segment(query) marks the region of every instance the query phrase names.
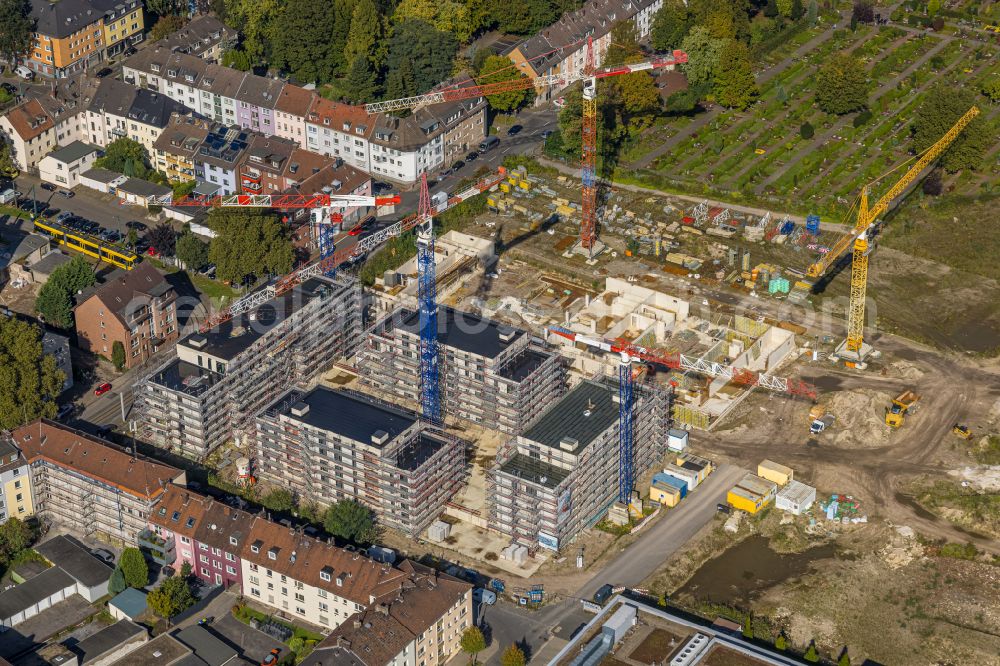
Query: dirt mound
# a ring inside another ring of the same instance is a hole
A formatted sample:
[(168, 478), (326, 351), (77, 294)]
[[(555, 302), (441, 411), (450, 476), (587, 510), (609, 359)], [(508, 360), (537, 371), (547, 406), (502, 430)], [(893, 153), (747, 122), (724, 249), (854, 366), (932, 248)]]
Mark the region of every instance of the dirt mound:
[(889, 428), (885, 425), (884, 418), (885, 408), (892, 398), (886, 393), (865, 389), (858, 390), (837, 392), (832, 394), (828, 404), (828, 410), (836, 419), (833, 429), (832, 443), (836, 446), (847, 449), (870, 448), (879, 448), (889, 444)]
[(898, 361), (888, 365), (888, 374), (892, 376), (907, 380), (916, 380), (921, 378), (925, 373), (920, 369), (918, 365), (908, 361)]

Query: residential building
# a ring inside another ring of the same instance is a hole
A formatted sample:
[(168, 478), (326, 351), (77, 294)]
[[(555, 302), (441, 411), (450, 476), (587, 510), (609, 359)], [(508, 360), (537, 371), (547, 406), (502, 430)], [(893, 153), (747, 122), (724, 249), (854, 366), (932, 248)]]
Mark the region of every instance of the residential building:
[(126, 359), (125, 368), (131, 368), (143, 362), (163, 346), (178, 338), (178, 329), (176, 314), (176, 291), (150, 262), (142, 262), (131, 271), (117, 270), (110, 274), (105, 282), (80, 295), (75, 311), (75, 327), (80, 348), (111, 359), (114, 342), (120, 342), (124, 347)]
[[(600, 67), (611, 40), (611, 30), (616, 23), (625, 20), (631, 20), (635, 24), (637, 38), (642, 41), (649, 35), (654, 15), (662, 6), (663, 0), (589, 0), (580, 8), (563, 14), (558, 21), (512, 48), (507, 54), (522, 73), (531, 78), (546, 76), (560, 76), (568, 77), (582, 73), (585, 66), (588, 37), (593, 40), (594, 64)], [(547, 88), (536, 88), (535, 105), (551, 101), (562, 89)]]
[(371, 172), (378, 177), (403, 182), (414, 182), (424, 173), (434, 170), (444, 165), (444, 145), (445, 123), (428, 108), (421, 108), (405, 118), (387, 115), (377, 116), (371, 139)]
[[(4, 250), (0, 255), (0, 287), (4, 286), (9, 280), (24, 278), (28, 271), (27, 267), (42, 259), (48, 252), (50, 245), (50, 238), (42, 234), (29, 232), (13, 225), (0, 226), (0, 246)], [(9, 314), (8, 310), (4, 307), (0, 314)]]
[[(441, 358), (441, 399), (444, 413), (512, 435), (519, 433), (563, 393), (565, 385), (565, 372), (557, 354), (525, 330), (517, 329), (485, 319), (475, 314), (441, 306), (438, 315), (438, 339)], [(362, 383), (377, 393), (418, 404), (420, 399), (420, 358), (419, 312), (401, 307), (372, 327), (358, 363)]]
[(142, 41), (144, 30), (143, 6), (139, 0), (60, 0), (54, 3), (43, 0), (32, 0), (30, 16), (35, 22), (34, 42), (25, 64), (41, 76), (61, 78), (96, 66), (106, 58), (116, 55), (131, 45)]
[(79, 184), (80, 175), (90, 169), (101, 153), (97, 147), (78, 141), (73, 142), (50, 153), (39, 162), (39, 174), (42, 181), (54, 184), (60, 187), (70, 189)]
[(436, 105), (433, 110), (444, 120), (445, 130), (443, 138), (444, 152), (443, 165), (447, 167), (464, 158), (470, 151), (476, 150), (487, 134), (486, 102), (485, 98), (475, 98), (447, 104)]
[(23, 171), (35, 171), (40, 160), (57, 147), (56, 136), (56, 124), (54, 120), (43, 107), (39, 100), (33, 98), (24, 101), (11, 109), (4, 116), (0, 116), (0, 140), (7, 139), (11, 148), (11, 156), (17, 168)]
[(262, 304), (208, 332), (191, 334), (176, 344), (176, 356), (161, 363), (136, 388), (138, 419), (144, 437), (154, 444), (194, 458), (202, 458), (227, 439), (253, 437), (255, 414), (297, 382), (306, 383), (338, 359), (351, 357), (360, 341), (362, 304), (360, 285), (348, 276), (339, 275), (335, 278), (312, 277), (277, 297), (270, 286), (262, 292)]
[[(334, 158), (332, 162), (327, 162), (330, 158), (297, 148), (292, 154), (283, 173), (284, 185), (288, 191), (309, 194), (319, 193), (370, 196), (372, 192), (372, 180), (369, 174), (345, 163), (340, 158)], [(349, 229), (371, 210), (366, 207), (343, 207), (332, 207), (329, 211), (330, 215), (339, 214), (342, 218), (341, 229)], [(332, 219), (322, 220), (314, 216), (310, 222), (312, 229), (307, 229), (314, 244), (319, 236), (318, 223), (337, 225)], [(318, 166), (326, 162), (325, 166)]]
[(174, 52), (178, 52), (196, 56), (210, 63), (216, 63), (220, 61), (224, 52), (234, 46), (238, 39), (238, 34), (213, 15), (203, 14), (195, 17), (179, 30), (156, 42), (154, 46)]
[(202, 144), (211, 130), (211, 122), (180, 113), (173, 113), (163, 131), (154, 144), (151, 156), (157, 170), (166, 174), (171, 181), (188, 182), (194, 180), (196, 175), (195, 158)]
[(237, 93), (236, 100), (237, 122), (240, 127), (269, 135), (275, 134), (274, 112), (281, 89), (286, 85), (282, 81), (264, 77), (247, 75), (244, 79)]
[(156, 561), (179, 568), (186, 563), (191, 565), (193, 573), (208, 584), (229, 587), (241, 584), (241, 545), (245, 540), (255, 519), (254, 515), (180, 486), (169, 485), (149, 519), (151, 528), (139, 534), (139, 544)]
[(301, 666), (324, 666), (330, 664), (349, 666), (395, 666), (445, 663), (460, 652), (460, 638), (465, 629), (472, 624), (472, 610), (469, 586), (445, 576), (436, 575), (428, 568), (406, 561), (400, 567), (412, 570), (413, 585), (392, 600), (360, 612), (349, 622), (344, 622), (326, 637), (303, 662)]
[(32, 494), (30, 470), (27, 461), (11, 440), (0, 437), (0, 524), (5, 523), (11, 516), (24, 520), (34, 514), (34, 507)]
[(196, 178), (219, 186), (219, 195), (235, 194), (239, 192), (240, 170), (247, 157), (246, 153), (250, 137), (248, 133), (235, 127), (229, 127), (221, 125), (214, 125), (194, 156)]
[(8, 436), (30, 465), (35, 512), (44, 520), (72, 532), (118, 545), (134, 544), (136, 535), (146, 526), (153, 506), (163, 493), (165, 484), (169, 482), (185, 483), (185, 473), (169, 466), (147, 460), (99, 439), (61, 424), (45, 419), (39, 419), (13, 430)]
[(372, 508), (382, 524), (399, 530), (415, 538), (444, 510), (445, 505), (460, 487), (466, 477), (465, 443), (419, 421), (416, 415), (376, 401), (366, 395), (349, 391), (335, 391), (321, 386), (307, 392), (294, 390), (284, 394), (256, 416), (257, 476), (290, 489), (300, 497), (327, 506), (343, 499), (354, 499)]
[(315, 94), (312, 92), (291, 84), (286, 84), (282, 89), (278, 97), (274, 111), (274, 134), (279, 137), (289, 139), (295, 142), (304, 149), (309, 149), (306, 130), (306, 119), (309, 113)]
[[(581, 531), (597, 522), (618, 499), (620, 470), (619, 404), (617, 382), (583, 380), (558, 402), (550, 406), (541, 417), (523, 432), (500, 447), (488, 478), (487, 498), (491, 525), (511, 537), (513, 542), (533, 548), (537, 546), (553, 550), (564, 548)], [(633, 466), (636, 479), (663, 456), (668, 422), (666, 395), (651, 389), (637, 390), (633, 415)]]
[(155, 142), (168, 125), (172, 114), (188, 112), (185, 106), (161, 93), (134, 87), (110, 77), (102, 79), (89, 106), (87, 114), (87, 131), (92, 142), (103, 147), (120, 138), (128, 138), (143, 145), (149, 154), (153, 155)]
[[(250, 194), (272, 194), (282, 192), (286, 189), (283, 176), (288, 160), (297, 148), (297, 144), (293, 141), (273, 136), (265, 136), (261, 134), (253, 134), (249, 139), (245, 162), (240, 167), (240, 191)], [(332, 163), (332, 158), (324, 158), (325, 162)]]
[(363, 171), (371, 172), (370, 142), (377, 117), (369, 115), (362, 107), (347, 105), (318, 96), (314, 96), (305, 121), (306, 141), (306, 148), (315, 153), (342, 158), (345, 162)]

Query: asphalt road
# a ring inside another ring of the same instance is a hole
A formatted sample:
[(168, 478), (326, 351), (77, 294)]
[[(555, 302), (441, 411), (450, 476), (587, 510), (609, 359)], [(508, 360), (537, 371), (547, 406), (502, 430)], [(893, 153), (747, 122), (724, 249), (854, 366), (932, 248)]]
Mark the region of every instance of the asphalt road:
[[(553, 634), (566, 641), (590, 616), (581, 610), (580, 599), (590, 599), (601, 586), (607, 583), (617, 586), (636, 587), (656, 571), (658, 567), (714, 517), (717, 504), (724, 503), (727, 491), (747, 471), (724, 463), (682, 502), (648, 528), (643, 536), (594, 574), (576, 593), (576, 597), (543, 608), (537, 612), (523, 611), (510, 604), (500, 603), (485, 610), (483, 617), (491, 627), (494, 643), (502, 648), (514, 642), (523, 642), (537, 658)], [(499, 663), (499, 652), (486, 662), (493, 665)]]

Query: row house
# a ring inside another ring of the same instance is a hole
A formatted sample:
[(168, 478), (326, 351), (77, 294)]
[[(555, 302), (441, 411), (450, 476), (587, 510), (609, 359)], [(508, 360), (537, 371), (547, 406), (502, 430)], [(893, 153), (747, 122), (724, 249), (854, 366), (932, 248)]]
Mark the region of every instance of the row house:
[(46, 77), (63, 78), (96, 66), (107, 58), (117, 55), (132, 45), (142, 41), (145, 28), (142, 3), (138, 0), (61, 0), (55, 3), (44, 0), (31, 0), (30, 17), (34, 24), (33, 42), (24, 63), (36, 73)]
[(244, 162), (250, 137), (248, 133), (235, 127), (230, 127), (216, 124), (211, 128), (194, 157), (195, 174), (198, 179), (219, 186), (218, 195), (231, 195), (239, 192), (240, 170)]
[(85, 131), (85, 109), (96, 90), (96, 83), (81, 76), (55, 82), (49, 90), (24, 100), (0, 118), (0, 130), (6, 137), (12, 149), (12, 156), (19, 169), (34, 172), (42, 158), (52, 150), (78, 140), (87, 142), (88, 136)]
[(87, 108), (85, 126), (89, 141), (96, 145), (105, 147), (117, 139), (128, 138), (141, 143), (152, 158), (155, 143), (169, 123), (172, 114), (186, 112), (186, 107), (166, 96), (148, 89), (136, 88), (112, 78), (106, 78), (101, 80)]
[(195, 158), (200, 147), (212, 129), (212, 123), (204, 119), (175, 112), (171, 116), (165, 129), (154, 143), (151, 158), (156, 169), (166, 174), (172, 182), (188, 182), (196, 179)]
[(216, 17), (210, 14), (202, 14), (194, 18), (177, 31), (155, 42), (155, 46), (171, 51), (175, 51), (196, 56), (210, 63), (220, 62), (223, 52), (235, 46), (238, 41), (238, 33), (224, 24)]
[(276, 136), (294, 141), (303, 148), (309, 149), (307, 138), (306, 120), (315, 96), (312, 92), (293, 85), (287, 85), (282, 88), (276, 103), (274, 115), (275, 121), (274, 132)]
[(180, 337), (176, 309), (177, 292), (150, 262), (142, 262), (130, 271), (119, 269), (109, 275), (106, 281), (76, 297), (79, 303), (74, 310), (75, 327), (80, 348), (108, 359), (112, 357), (115, 342), (121, 343), (125, 351), (125, 368), (131, 368), (141, 364), (162, 347)]
[[(637, 38), (641, 41), (649, 35), (655, 14), (662, 6), (663, 0), (590, 0), (577, 10), (566, 12), (559, 20), (523, 42), (515, 46), (506, 54), (522, 73), (531, 78), (553, 75), (572, 76), (581, 74), (585, 66), (588, 36), (593, 42), (595, 66), (600, 66), (611, 40), (611, 30), (616, 23), (625, 20), (630, 20), (635, 24)], [(536, 88), (535, 105), (540, 105), (552, 100), (562, 89)]]
[(240, 127), (269, 135), (274, 134), (275, 121), (274, 112), (281, 90), (285, 85), (282, 81), (263, 77), (247, 75), (244, 79), (236, 97), (237, 122)]
[(271, 194), (283, 192), (286, 188), (284, 182), (283, 173), (288, 166), (289, 158), (297, 148), (297, 144), (289, 140), (255, 133), (250, 139), (245, 160), (240, 169), (240, 190), (248, 194)]
[(31, 469), (31, 491), (36, 515), (50, 525), (119, 546), (134, 545), (136, 536), (148, 523), (154, 507), (170, 482), (184, 484), (186, 479), (184, 471), (143, 458), (103, 440), (47, 419), (37, 419), (10, 432), (6, 437), (22, 454)]
[(31, 486), (30, 468), (22, 453), (9, 438), (0, 437), (0, 526), (13, 516), (23, 521), (34, 514), (33, 500)]
[(305, 124), (307, 141), (306, 148), (310, 151), (343, 159), (346, 163), (364, 171), (371, 172), (370, 163), (370, 142), (377, 116), (370, 115), (361, 107), (348, 105), (315, 96), (309, 109)]
[(328, 541), (309, 536), (301, 531), (214, 500), (179, 485), (168, 485), (149, 518), (149, 527), (139, 535), (139, 543), (157, 559), (174, 561), (175, 568), (189, 562), (195, 575), (206, 582), (228, 587), (239, 586), (243, 595), (294, 620), (302, 620), (331, 630), (341, 626), (357, 627), (355, 620), (372, 610), (384, 611), (397, 604), (397, 611), (413, 618), (417, 635), (440, 624), (445, 631), (428, 634), (435, 646), (444, 645), (441, 656), (446, 657), (457, 652), (456, 631), (460, 633), (471, 621), (471, 586), (422, 566), (404, 560), (398, 566), (377, 562), (354, 548), (341, 548)]

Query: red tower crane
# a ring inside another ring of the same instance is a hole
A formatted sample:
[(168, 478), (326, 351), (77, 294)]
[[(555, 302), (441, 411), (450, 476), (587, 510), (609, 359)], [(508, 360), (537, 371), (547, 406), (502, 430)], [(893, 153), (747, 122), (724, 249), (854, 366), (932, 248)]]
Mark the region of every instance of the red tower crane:
[[(583, 99), (581, 165), (582, 187), (580, 242), (582, 247), (592, 256), (596, 237), (597, 222), (596, 218), (597, 204), (596, 171), (597, 106), (596, 91), (597, 80), (615, 76), (676, 66), (688, 62), (687, 53), (675, 49), (671, 55), (612, 68), (596, 69), (592, 38), (587, 37), (585, 65), (581, 71), (547, 75), (536, 77), (520, 77), (510, 80), (484, 84), (461, 84), (417, 96), (368, 104), (364, 107), (368, 113), (386, 112), (421, 107), (426, 105), (492, 95), (500, 93), (535, 88), (557, 87), (563, 88), (577, 81), (583, 81)], [(511, 68), (518, 67), (512, 63)]]

